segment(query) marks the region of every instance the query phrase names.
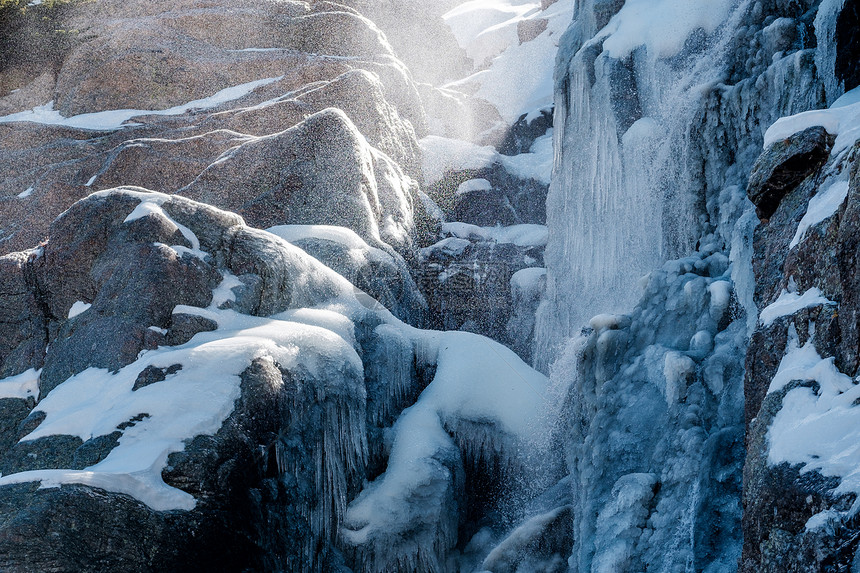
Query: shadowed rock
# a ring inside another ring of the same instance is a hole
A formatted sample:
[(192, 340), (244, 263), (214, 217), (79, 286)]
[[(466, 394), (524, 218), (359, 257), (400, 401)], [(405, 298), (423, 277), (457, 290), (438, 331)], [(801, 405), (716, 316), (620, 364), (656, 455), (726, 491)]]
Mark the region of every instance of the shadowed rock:
[(747, 195), (756, 207), (759, 218), (767, 219), (773, 214), (783, 197), (821, 167), (827, 159), (834, 140), (823, 127), (816, 126), (807, 129), (784, 140), (774, 143), (757, 160), (750, 175), (747, 191)]

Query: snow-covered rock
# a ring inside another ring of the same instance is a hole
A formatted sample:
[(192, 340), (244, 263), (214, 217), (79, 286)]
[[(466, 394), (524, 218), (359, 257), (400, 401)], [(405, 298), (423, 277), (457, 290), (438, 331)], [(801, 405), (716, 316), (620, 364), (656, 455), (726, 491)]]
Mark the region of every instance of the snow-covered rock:
[[(490, 511), (510, 512), (536, 494), (517, 481), (530, 470), (538, 475), (551, 446), (540, 423), (553, 414), (546, 379), (498, 343), (473, 334), (423, 331), (407, 326), (333, 270), (275, 234), (247, 227), (240, 216), (186, 199), (133, 187), (97, 192), (72, 206), (52, 225), (49, 239), (39, 250), (3, 257), (8, 273), (0, 304), (20, 313), (17, 330), (3, 333), (0, 406), (5, 416), (0, 437), (0, 498), (3, 503), (2, 569), (12, 571), (88, 569), (142, 571), (203, 566), (216, 569), (327, 571), (340, 565), (373, 571), (396, 563), (404, 571), (425, 571), (428, 563), (444, 563), (455, 554), (461, 527), (485, 518), (501, 527)], [(372, 258), (374, 250), (346, 228), (273, 228), (296, 243), (309, 239), (334, 242)], [(483, 476), (490, 476), (508, 495), (469, 502)], [(73, 531), (91, 533), (83, 543), (109, 543), (112, 549), (79, 554)], [(45, 524), (36, 536), (28, 528), (33, 519)], [(419, 495), (431, 475), (432, 497)], [(409, 516), (422, 516), (420, 528)]]

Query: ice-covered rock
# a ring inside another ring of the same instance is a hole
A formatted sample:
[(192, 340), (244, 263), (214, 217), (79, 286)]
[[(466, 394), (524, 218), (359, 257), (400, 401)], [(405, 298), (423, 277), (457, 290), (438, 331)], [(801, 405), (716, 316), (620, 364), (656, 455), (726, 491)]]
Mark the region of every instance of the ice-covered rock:
[(746, 336), (746, 321), (729, 308), (731, 270), (728, 258), (712, 249), (669, 264), (648, 276), (642, 299), (630, 315), (599, 315), (579, 338), (570, 340), (561, 358), (552, 366), (551, 379), (568, 393), (564, 410), (570, 418), (563, 435), (574, 495), (574, 546), (571, 563), (575, 569), (598, 571), (679, 570), (729, 570), (741, 552), (739, 503), (743, 444), (743, 370), (740, 363)]
[[(765, 132), (778, 118), (833, 104), (851, 86), (837, 65), (837, 31), (843, 2), (651, 2), (580, 2), (572, 25), (562, 38), (556, 72), (555, 167), (547, 201), (549, 237), (545, 257), (547, 289), (537, 316), (536, 365), (548, 369), (555, 386), (569, 388), (567, 456), (575, 493), (573, 570), (637, 571), (642, 570), (735, 571), (743, 546), (743, 571), (805, 570), (819, 566), (841, 541), (819, 533), (812, 544), (791, 539), (814, 513), (830, 507), (817, 496), (839, 484), (814, 476), (802, 487), (793, 470), (763, 462), (765, 443), (762, 418), (765, 387), (773, 377), (786, 345), (783, 330), (790, 314), (832, 342), (853, 337), (853, 318), (841, 318), (850, 273), (836, 254), (856, 243), (846, 235), (819, 240), (852, 200), (846, 169), (833, 167), (852, 153), (846, 149), (830, 155), (833, 134), (827, 123), (785, 120), (782, 125), (801, 127), (769, 140)], [(814, 125), (822, 125), (794, 141), (810, 156), (792, 165), (792, 141), (780, 139)], [(776, 209), (770, 221), (760, 221), (744, 192), (749, 181), (755, 203)], [(787, 488), (810, 494), (808, 509), (777, 498)], [(857, 364), (847, 342), (834, 363), (850, 375)], [(740, 503), (745, 429), (747, 454), (743, 518)], [(766, 309), (753, 341), (743, 369), (749, 335), (758, 328), (758, 309)], [(766, 139), (774, 156), (757, 162)], [(812, 331), (798, 326), (801, 347)], [(770, 203), (761, 189), (781, 190)], [(827, 119), (852, 115), (836, 110)], [(590, 315), (602, 316), (583, 330)], [(817, 188), (822, 195), (806, 209)]]

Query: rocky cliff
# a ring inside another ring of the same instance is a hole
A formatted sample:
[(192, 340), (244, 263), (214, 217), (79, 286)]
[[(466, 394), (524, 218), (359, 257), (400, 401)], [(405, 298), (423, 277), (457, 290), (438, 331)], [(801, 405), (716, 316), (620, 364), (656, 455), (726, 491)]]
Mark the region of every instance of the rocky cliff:
[(853, 571), (858, 569), (857, 375), (860, 364), (857, 261), (860, 112), (857, 5), (847, 0), (389, 2), (385, 1), (193, 0), (173, 2), (0, 2), (0, 27), (6, 26), (0, 69), (0, 565), (2, 571), (376, 571), (609, 572)]

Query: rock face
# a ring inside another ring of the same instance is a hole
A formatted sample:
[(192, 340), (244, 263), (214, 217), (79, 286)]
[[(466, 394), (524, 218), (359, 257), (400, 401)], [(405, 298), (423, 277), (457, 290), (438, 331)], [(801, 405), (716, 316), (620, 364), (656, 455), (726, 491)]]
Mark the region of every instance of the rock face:
[[(450, 223), (442, 225), (442, 240), (420, 251), (424, 263), (421, 278), (423, 290), (428, 293), (432, 326), (445, 330), (463, 330), (479, 333), (512, 346), (520, 345), (521, 356), (526, 356), (530, 330), (515, 328), (508, 333), (508, 324), (512, 317), (516, 287), (512, 281), (515, 274), (525, 269), (540, 270), (547, 229), (540, 225), (516, 225), (505, 227), (481, 227), (460, 223)], [(527, 302), (516, 306), (523, 320), (527, 320)]]
[[(5, 571), (83, 570), (122, 571), (174, 571), (203, 566), (216, 571), (329, 571), (338, 569), (423, 571), (442, 567), (463, 533), (499, 520), (488, 511), (515, 512), (516, 501), (461, 502), (480, 493), (475, 480), (489, 479), (515, 493), (517, 473), (499, 468), (527, 467), (522, 453), (541, 450), (524, 429), (544, 415), (540, 390), (546, 381), (502, 346), (470, 334), (421, 332), (396, 320), (382, 305), (369, 306), (347, 280), (278, 236), (247, 227), (240, 216), (183, 198), (130, 187), (94, 194), (70, 207), (51, 227), (48, 241), (36, 250), (4, 256), (4, 289), (0, 299), (20, 328), (3, 332), (0, 362), (7, 373), (2, 389), (3, 430), (0, 454), (0, 566)], [(417, 401), (416, 409), (432, 416), (445, 438), (445, 465), (456, 472), (433, 470), (436, 450), (399, 452), (401, 430), (411, 437), (410, 420), (399, 421), (402, 410)], [(516, 400), (527, 414), (521, 420), (491, 408), (470, 409), (474, 401), (435, 402), (433, 396), (448, 396), (464, 375), (483, 396), (482, 385), (508, 379), (502, 392), (520, 392)], [(424, 533), (412, 531), (414, 522), (384, 521), (380, 530), (363, 516), (367, 502), (387, 515), (424, 514)], [(416, 495), (424, 481), (409, 485), (415, 464), (427, 467), (446, 511)], [(308, 239), (310, 248), (322, 248), (318, 234)], [(366, 501), (384, 490), (385, 503)], [(394, 454), (382, 437), (394, 436)]]
[[(59, 65), (54, 86), (40, 90), (58, 113), (44, 125), (14, 123), (15, 114), (2, 119), (4, 172), (0, 193), (5, 206), (0, 217), (2, 253), (25, 249), (45, 237), (48, 222), (78, 199), (95, 190), (133, 184), (203, 200), (239, 212), (253, 225), (264, 227), (289, 223), (346, 224), (372, 242), (389, 242), (408, 259), (414, 257), (415, 218), (423, 218), (415, 181), (421, 177), (416, 136), (425, 132), (425, 117), (415, 84), (376, 25), (348, 7), (328, 3), (280, 2), (249, 3), (226, 0), (212, 3), (186, 2), (166, 8), (155, 3), (81, 2), (63, 14), (63, 27), (82, 31)], [(283, 157), (303, 173), (279, 173), (274, 156)], [(347, 202), (333, 210), (317, 208), (333, 196)], [(214, 179), (235, 181), (236, 187), (211, 190)], [(14, 107), (18, 92), (0, 100), (12, 112), (25, 112)], [(314, 146), (315, 138), (333, 138), (329, 147)], [(122, 127), (115, 113), (138, 119)], [(40, 76), (32, 84), (42, 86), (46, 80)]]
[[(829, 405), (828, 396), (850, 394), (858, 368), (858, 277), (857, 272), (858, 146), (848, 152), (809, 167), (807, 177), (779, 200), (769, 221), (758, 228), (755, 235), (756, 304), (764, 310), (747, 352), (745, 383), (747, 430), (747, 458), (744, 473), (744, 553), (741, 571), (795, 571), (848, 569), (855, 566), (857, 528), (850, 509), (858, 493), (831, 461), (849, 427), (839, 424), (834, 416), (853, 416), (854, 402), (839, 406)], [(786, 145), (799, 145), (808, 137), (808, 129), (766, 149), (759, 163), (778, 162)], [(832, 429), (834, 436), (821, 438), (814, 423), (804, 416), (810, 404), (818, 406), (819, 421)], [(835, 190), (835, 195), (810, 227), (808, 214), (815, 211), (816, 202)], [(805, 444), (785, 426), (788, 415), (799, 432), (815, 437)], [(809, 355), (806, 365), (789, 369), (792, 360), (804, 348)], [(829, 374), (809, 369), (817, 363), (828, 364)], [(794, 448), (785, 450), (785, 439), (793, 442)], [(781, 183), (780, 173), (774, 173), (775, 186)], [(848, 384), (833, 388), (834, 381)]]

